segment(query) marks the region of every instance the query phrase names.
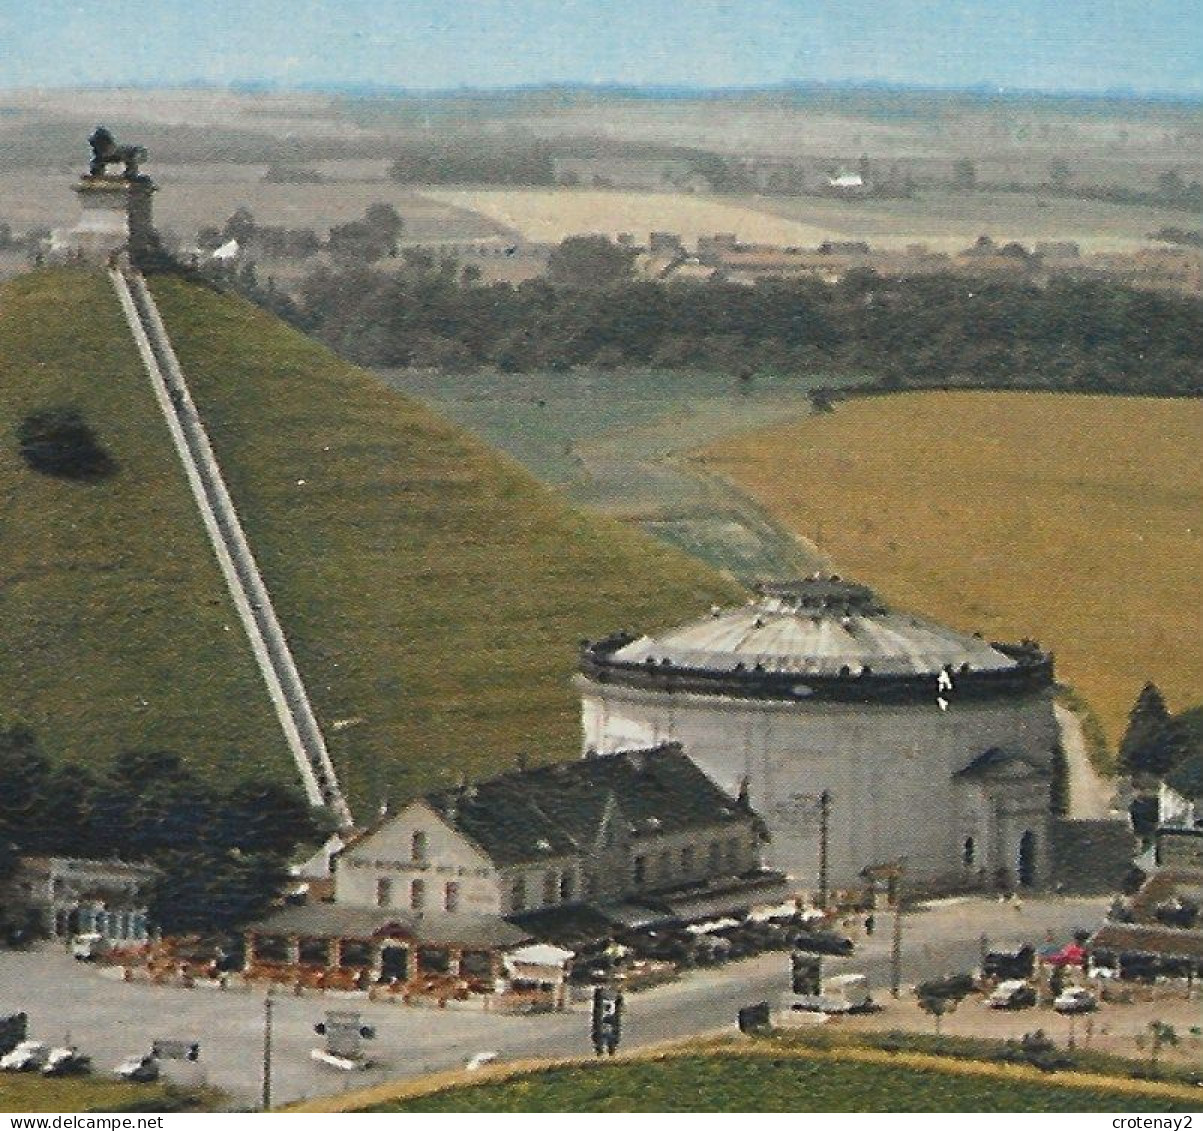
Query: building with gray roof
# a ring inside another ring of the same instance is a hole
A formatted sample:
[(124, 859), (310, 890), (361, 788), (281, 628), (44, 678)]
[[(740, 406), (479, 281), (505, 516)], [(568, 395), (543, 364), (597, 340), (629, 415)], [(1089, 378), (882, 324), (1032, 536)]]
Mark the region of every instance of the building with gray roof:
[(587, 753), (678, 740), (706, 774), (734, 797), (744, 786), (772, 834), (768, 860), (807, 887), (816, 887), (820, 855), (820, 796), (829, 800), (828, 867), (832, 884), (857, 887), (863, 870), (905, 857), (910, 882), (937, 889), (998, 882), (1036, 884), (1048, 877), (1049, 773), (1059, 737), (1052, 706), (1053, 659), (1032, 642), (1001, 644), (890, 607), (867, 587), (832, 576), (762, 585), (746, 606), (713, 610), (708, 616), (655, 635), (618, 634), (583, 646), (578, 684), (582, 697), (583, 746)]

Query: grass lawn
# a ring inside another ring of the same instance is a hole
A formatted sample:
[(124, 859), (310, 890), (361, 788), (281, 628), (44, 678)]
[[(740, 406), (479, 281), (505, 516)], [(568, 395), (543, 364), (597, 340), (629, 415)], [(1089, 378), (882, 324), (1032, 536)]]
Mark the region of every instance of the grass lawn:
[(712, 1054), (554, 1068), (497, 1082), (459, 1087), (368, 1109), (393, 1112), (1061, 1112), (1166, 1112), (1183, 1110), (1182, 1099), (1063, 1086), (1028, 1079), (954, 1073), (935, 1069), (795, 1056), (727, 1056)]
[[(49, 753), (101, 761), (124, 749), (172, 749), (224, 775), (251, 761), (273, 772), (294, 772), (157, 406), (108, 281), (101, 273), (62, 270), (25, 275), (0, 288), (0, 661), (0, 720), (20, 720), (34, 729)], [(16, 429), (27, 414), (54, 407), (76, 408), (118, 467), (112, 478), (90, 484), (32, 472), (17, 451)]]
[(1196, 703), (1203, 685), (1203, 636), (1199, 635), (1198, 579), (1203, 571), (1203, 405), (1196, 401), (1019, 393), (913, 393), (838, 404), (835, 413), (724, 441), (697, 456), (707, 468), (728, 476), (793, 532), (813, 540), (844, 572), (872, 585), (894, 603), (1006, 641), (1032, 636), (1055, 651), (1060, 679), (1073, 685), (1096, 708), (1113, 745), (1143, 681), (1156, 680), (1174, 710)]
[(742, 590), (699, 562), (617, 522), (573, 509), (554, 491), (465, 432), (250, 305), (176, 278), (157, 277), (151, 283), (254, 549), (329, 741), (345, 789), (360, 814), (432, 786), (510, 768), (520, 753), (536, 761), (573, 757), (579, 746), (579, 705), (571, 684), (579, 640), (630, 625), (666, 625), (696, 614), (712, 602), (738, 598)]
[(8, 1114), (46, 1112), (193, 1111), (209, 1109), (213, 1096), (202, 1093), (194, 1094), (174, 1089), (164, 1084), (134, 1084), (102, 1077), (45, 1078), (37, 1074), (6, 1073), (0, 1076), (0, 1111)]

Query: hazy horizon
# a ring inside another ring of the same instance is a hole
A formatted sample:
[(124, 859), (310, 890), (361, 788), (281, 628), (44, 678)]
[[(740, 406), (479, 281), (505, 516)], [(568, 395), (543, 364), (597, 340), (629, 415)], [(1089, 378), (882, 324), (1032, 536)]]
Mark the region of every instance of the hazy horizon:
[(675, 0), (475, 0), (471, 4), (410, 0), (402, 7), (374, 0), (214, 0), (197, 6), (182, 0), (44, 0), (34, 7), (21, 0), (0, 0), (0, 89), (191, 88), (442, 94), (569, 87), (672, 93), (732, 93), (800, 86), (877, 87), (953, 92), (1197, 100), (1203, 93), (1203, 10), (1169, 0), (1003, 0), (987, 6), (972, 0), (698, 0), (684, 7)]

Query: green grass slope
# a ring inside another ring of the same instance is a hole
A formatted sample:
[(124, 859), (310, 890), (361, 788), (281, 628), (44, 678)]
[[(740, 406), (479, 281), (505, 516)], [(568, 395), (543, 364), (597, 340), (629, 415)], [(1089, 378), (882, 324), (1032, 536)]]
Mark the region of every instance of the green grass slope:
[[(221, 773), (254, 762), (287, 773), (292, 766), (154, 399), (107, 279), (99, 273), (59, 270), (24, 276), (0, 288), (0, 690), (0, 721), (20, 720), (34, 729), (49, 753), (102, 760), (123, 749), (173, 749)], [(18, 452), (17, 429), (28, 414), (55, 407), (73, 408), (83, 416), (118, 467), (115, 476), (93, 484), (56, 478), (31, 471)]]
[(386, 1112), (1070, 1112), (1114, 1111), (1169, 1112), (1181, 1109), (1182, 1100), (1107, 1090), (1070, 1087), (1028, 1080), (954, 1074), (915, 1067), (806, 1059), (696, 1055), (661, 1060), (616, 1062), (550, 1069), (502, 1081), (463, 1086), (368, 1109)]
[(663, 626), (740, 595), (738, 587), (684, 555), (624, 526), (576, 511), (505, 457), (250, 305), (175, 277), (159, 276), (151, 284), (327, 736), (343, 784), (362, 817), (386, 795), (393, 801), (432, 785), (510, 767), (521, 753), (535, 761), (572, 756), (579, 742), (578, 704), (570, 684), (579, 639), (624, 627)]

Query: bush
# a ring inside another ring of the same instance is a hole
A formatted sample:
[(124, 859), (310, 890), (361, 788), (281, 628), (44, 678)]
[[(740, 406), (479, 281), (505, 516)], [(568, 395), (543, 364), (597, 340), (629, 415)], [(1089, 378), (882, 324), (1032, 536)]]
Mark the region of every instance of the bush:
[(52, 408), (30, 414), (22, 420), (17, 429), (17, 439), (21, 456), (32, 470), (51, 476), (86, 482), (95, 482), (109, 477), (117, 471), (116, 462), (101, 445), (96, 435), (77, 410), (70, 408)]

